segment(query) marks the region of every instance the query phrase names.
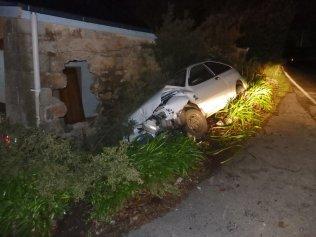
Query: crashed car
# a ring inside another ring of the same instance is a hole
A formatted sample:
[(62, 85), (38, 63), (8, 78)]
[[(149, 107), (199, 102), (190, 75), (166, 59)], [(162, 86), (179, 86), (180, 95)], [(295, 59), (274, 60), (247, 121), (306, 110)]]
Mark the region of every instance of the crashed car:
[(167, 84), (167, 85), (148, 100), (130, 116), (130, 121), (134, 122), (133, 133), (130, 137), (130, 141), (145, 136), (155, 137), (159, 133), (166, 130), (184, 127), (188, 134), (196, 138), (200, 138), (204, 136), (208, 130), (207, 118), (225, 107), (228, 102), (242, 92), (247, 88), (247, 84), (237, 70), (226, 64), (215, 61), (205, 61), (188, 66), (176, 74)]

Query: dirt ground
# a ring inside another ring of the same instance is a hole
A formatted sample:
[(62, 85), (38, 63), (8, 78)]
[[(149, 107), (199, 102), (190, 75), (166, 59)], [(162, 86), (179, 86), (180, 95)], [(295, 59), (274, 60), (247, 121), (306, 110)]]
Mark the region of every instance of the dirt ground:
[(315, 204), (316, 186), (316, 121), (306, 109), (306, 105), (300, 103), (301, 97), (296, 93), (288, 93), (280, 104), (277, 114), (272, 115), (261, 132), (247, 142), (242, 150), (235, 154), (232, 160), (220, 169), (216, 169), (215, 173), (209, 178), (196, 186), (186, 199), (167, 214), (125, 235), (129, 237), (150, 237), (221, 236), (241, 236), (245, 237), (262, 236), (315, 236), (316, 230), (316, 208)]

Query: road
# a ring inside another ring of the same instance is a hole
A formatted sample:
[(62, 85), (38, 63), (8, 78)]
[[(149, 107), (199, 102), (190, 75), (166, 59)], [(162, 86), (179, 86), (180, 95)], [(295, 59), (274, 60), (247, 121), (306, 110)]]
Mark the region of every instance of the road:
[[(276, 236), (280, 237), (304, 236), (308, 237), (315, 236), (316, 228), (316, 122), (312, 115), (313, 106), (312, 102), (305, 98), (299, 90), (294, 89), (294, 91), (286, 95), (279, 105), (278, 113), (271, 116), (261, 132), (247, 142), (242, 150), (235, 155), (231, 162), (216, 171), (212, 177), (206, 180), (190, 193), (188, 197), (173, 210), (161, 217), (127, 234), (128, 237), (187, 237), (191, 236), (202, 237), (210, 236), (215, 237), (238, 236), (248, 237), (264, 236), (271, 237)], [(287, 68), (291, 76), (310, 94), (315, 98), (316, 78), (313, 83), (311, 73), (303, 73), (301, 69)]]
[[(316, 62), (314, 62), (315, 65), (309, 65), (309, 67), (304, 66), (304, 64), (297, 64), (293, 66), (286, 66), (285, 69), (286, 71), (289, 75), (294, 80), (297, 85), (303, 89), (303, 91), (299, 89), (298, 88), (298, 87), (294, 85), (294, 89), (296, 94), (297, 94), (297, 98), (299, 102), (308, 113), (316, 120), (316, 66)], [(308, 95), (306, 97), (305, 91)], [(309, 95), (311, 98), (310, 100), (308, 97)]]

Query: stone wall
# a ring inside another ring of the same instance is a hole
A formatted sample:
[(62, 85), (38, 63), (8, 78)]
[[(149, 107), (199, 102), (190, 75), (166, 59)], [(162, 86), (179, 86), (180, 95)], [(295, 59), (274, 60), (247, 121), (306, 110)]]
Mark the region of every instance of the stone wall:
[(4, 24), (4, 56), (5, 76), (6, 98), (6, 113), (11, 122), (16, 123), (22, 123), (30, 126), (35, 125), (35, 111), (34, 94), (31, 90), (33, 87), (33, 70), (31, 37), (23, 33), (22, 27), (18, 19), (11, 18), (9, 19), (1, 19)]
[[(62, 132), (64, 127), (62, 117), (67, 113), (67, 108), (58, 98), (54, 97), (52, 91), (64, 88), (67, 84), (67, 80), (63, 71), (65, 64), (71, 61), (87, 61), (90, 71), (93, 75), (95, 81), (91, 91), (96, 94), (97, 98), (101, 98), (104, 100), (110, 100), (114, 92), (112, 91), (101, 90), (99, 84), (105, 80), (114, 80), (118, 78), (121, 80), (135, 80), (139, 78), (139, 74), (144, 62), (144, 58), (142, 54), (142, 45), (149, 42), (148, 40), (123, 36), (107, 32), (95, 31), (39, 22), (38, 24), (40, 69), (42, 90), (40, 95), (41, 113), (41, 123), (48, 129), (52, 129), (56, 131)], [(7, 87), (7, 96), (8, 100), (7, 105), (9, 119), (14, 122), (21, 122), (28, 125), (32, 125), (35, 121), (34, 102), (34, 96), (31, 90), (33, 83), (32, 48), (31, 39), (31, 21), (23, 19), (6, 19), (4, 35), (5, 41), (5, 64)], [(148, 56), (146, 59), (151, 65), (155, 66), (154, 60)]]

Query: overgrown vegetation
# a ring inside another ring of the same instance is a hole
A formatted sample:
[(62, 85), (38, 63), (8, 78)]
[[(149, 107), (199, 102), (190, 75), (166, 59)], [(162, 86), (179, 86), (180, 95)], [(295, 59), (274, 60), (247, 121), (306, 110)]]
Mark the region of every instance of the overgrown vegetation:
[[(281, 69), (280, 65), (268, 65), (270, 64), (260, 67), (261, 71), (258, 70), (249, 82), (249, 89), (239, 97), (232, 101), (222, 110), (217, 113), (214, 117), (218, 120), (224, 121), (223, 125), (219, 126), (214, 126), (211, 128), (210, 139), (212, 143), (216, 143), (219, 147), (219, 148), (224, 150), (228, 147), (233, 146), (244, 140), (255, 133), (260, 128), (266, 117), (266, 115), (275, 110), (278, 101), (289, 89), (289, 85)], [(216, 153), (219, 151), (210, 151)]]
[[(152, 50), (161, 68), (153, 71), (145, 67), (141, 73), (142, 77), (137, 82), (125, 81), (118, 75), (113, 85), (109, 85), (109, 80), (104, 79), (104, 88), (111, 87), (115, 93), (108, 102), (102, 106), (103, 112), (112, 115), (99, 120), (96, 138), (89, 140), (89, 149), (94, 151), (94, 154), (75, 148), (68, 140), (62, 139), (37, 129), (29, 129), (0, 122), (0, 135), (5, 134), (11, 137), (11, 141), (0, 141), (0, 235), (49, 235), (57, 220), (68, 212), (71, 204), (83, 201), (91, 206), (90, 220), (108, 220), (123, 207), (126, 201), (144, 191), (154, 196), (163, 197), (168, 193), (177, 194), (178, 190), (174, 184), (176, 179), (188, 175), (194, 168), (199, 166), (204, 157), (200, 146), (192, 140), (181, 134), (163, 134), (145, 145), (117, 143), (128, 130), (127, 115), (160, 86), (161, 86), (168, 75), (198, 60), (211, 56), (227, 60), (237, 68), (248, 81), (250, 88), (242, 95), (228, 104), (226, 108), (215, 115), (215, 120), (223, 121), (223, 125), (212, 127), (209, 136), (211, 146), (203, 150), (211, 155), (234, 146), (254, 133), (262, 124), (267, 113), (275, 109), (276, 99), (289, 89), (279, 66), (268, 65), (253, 59), (247, 60), (233, 44), (240, 35), (242, 19), (235, 17), (226, 22), (227, 13), (210, 16), (200, 27), (187, 17), (180, 19), (174, 17), (171, 10), (167, 15), (158, 35), (157, 43)], [(97, 152), (101, 146), (103, 151)]]
[(197, 166), (202, 157), (202, 153), (195, 142), (180, 134), (173, 135), (169, 134), (163, 134), (145, 145), (135, 144), (129, 147), (123, 144), (117, 148), (107, 148), (99, 155), (94, 158), (102, 162), (106, 162), (110, 161), (108, 171), (110, 175), (97, 182), (95, 188), (90, 197), (93, 208), (92, 217), (99, 220), (103, 220), (108, 218), (123, 205), (124, 201), (133, 196), (142, 190), (146, 190), (155, 196), (161, 197), (166, 193), (173, 193), (177, 191), (176, 187), (172, 185), (178, 176), (186, 176), (190, 170)]
[(21, 127), (11, 126), (2, 122), (0, 129), (0, 134), (8, 134), (11, 138), (11, 142), (0, 142), (0, 204), (0, 233), (5, 235), (9, 234), (28, 235), (49, 235), (57, 219), (62, 217), (69, 209), (71, 203), (82, 201), (89, 203), (92, 207), (90, 218), (96, 220), (107, 220), (115, 211), (119, 210), (127, 199), (132, 197), (141, 190), (146, 190), (154, 195), (161, 196), (167, 192), (177, 191), (172, 187), (172, 183), (177, 176), (185, 176), (190, 170), (196, 166), (202, 157), (202, 153), (195, 142), (180, 134), (175, 135), (165, 134), (145, 145), (135, 144), (131, 146), (123, 143), (116, 147), (105, 147), (100, 154), (92, 155), (74, 149), (68, 141), (36, 129), (28, 129)]
[[(201, 147), (191, 139), (181, 134), (162, 134), (155, 139), (144, 145), (135, 143), (130, 145), (123, 143), (114, 147), (105, 147), (101, 153), (94, 155), (81, 151), (75, 150), (69, 141), (44, 132), (37, 129), (28, 129), (17, 126), (11, 126), (6, 123), (1, 123), (0, 134), (8, 134), (13, 139), (8, 143), (0, 142), (0, 203), (0, 230), (1, 234), (49, 235), (57, 219), (69, 211), (70, 204), (79, 201), (84, 201), (93, 207), (90, 214), (90, 220), (109, 220), (113, 214), (120, 210), (126, 201), (143, 191), (148, 191), (151, 195), (161, 197), (168, 193), (177, 194), (178, 190), (174, 184), (177, 177), (184, 177), (200, 164), (203, 159), (203, 153)], [(283, 95), (288, 89), (288, 85), (279, 66), (270, 66), (264, 67), (264, 73), (257, 72), (250, 83), (250, 87), (243, 95), (229, 103), (226, 108), (215, 115), (217, 120), (225, 121), (226, 125), (212, 127), (210, 135), (211, 144), (217, 144), (216, 149), (212, 145), (206, 149), (207, 153), (213, 154), (235, 145), (251, 135), (262, 125), (266, 113), (274, 110), (276, 98)]]
[(72, 201), (82, 198), (84, 194), (86, 181), (87, 176), (84, 176), (81, 156), (72, 150), (69, 142), (38, 130), (28, 129), (18, 126), (9, 126), (5, 123), (1, 123), (0, 134), (9, 134), (12, 140), (5, 143), (1, 141), (0, 148), (0, 194), (0, 231), (2, 234), (13, 233), (39, 233), (48, 234), (55, 219), (63, 215), (67, 208), (68, 204)]

